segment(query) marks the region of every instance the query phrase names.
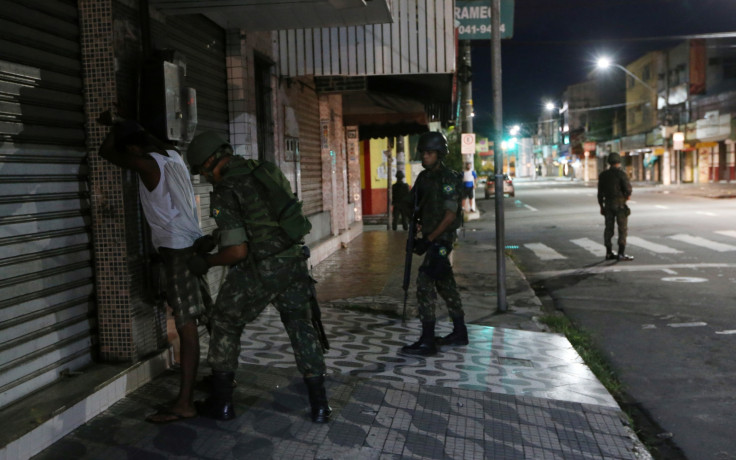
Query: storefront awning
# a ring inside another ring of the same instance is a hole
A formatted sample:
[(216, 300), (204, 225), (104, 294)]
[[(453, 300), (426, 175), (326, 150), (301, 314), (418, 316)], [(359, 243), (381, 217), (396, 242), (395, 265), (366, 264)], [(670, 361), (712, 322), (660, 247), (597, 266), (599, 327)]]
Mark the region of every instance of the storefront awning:
[(348, 126), (359, 126), (359, 139), (379, 138), (399, 136), (422, 133), (428, 131), (429, 118), (426, 113), (424, 104), (418, 101), (385, 94), (370, 92), (363, 92), (359, 93), (347, 93), (343, 95), (343, 125)]
[(385, 24), (393, 21), (387, 0), (271, 0), (267, 1), (259, 0), (149, 0), (152, 6), (163, 13), (169, 15), (194, 14), (203, 14), (223, 28), (254, 31), (340, 27), (370, 24)]

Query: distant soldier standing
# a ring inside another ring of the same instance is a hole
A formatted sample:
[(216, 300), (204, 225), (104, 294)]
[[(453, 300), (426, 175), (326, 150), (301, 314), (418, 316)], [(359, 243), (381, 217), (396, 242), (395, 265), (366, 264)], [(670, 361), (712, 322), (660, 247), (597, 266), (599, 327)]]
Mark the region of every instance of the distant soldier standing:
[[(608, 156), (609, 169), (600, 173), (598, 184), (598, 200), (600, 208), (600, 212), (605, 218), (604, 242), (606, 249), (606, 260), (632, 261), (633, 257), (625, 254), (627, 234), (627, 223), (630, 210), (626, 204), (632, 193), (632, 187), (626, 172), (621, 169), (621, 158), (619, 154), (614, 152)], [(618, 227), (618, 255), (612, 251), (612, 238), (614, 234), (614, 222)]]
[(396, 176), (396, 182), (392, 186), (392, 198), (393, 212), (392, 229), (396, 231), (400, 220), (403, 230), (408, 230), (408, 221), (410, 217), (410, 199), (409, 195), (410, 191), (408, 184), (403, 181), (404, 177), (404, 173), (401, 171), (397, 171)]
[[(188, 148), (187, 158), (193, 173), (200, 174), (215, 187), (211, 197), (210, 209), (219, 229), (219, 251), (212, 254), (200, 254), (188, 260), (189, 269), (196, 274), (206, 273), (210, 266), (226, 266), (230, 268), (211, 314), (211, 334), (208, 359), (213, 371), (212, 395), (197, 408), (201, 415), (226, 421), (235, 417), (232, 400), (234, 373), (238, 365), (241, 335), (246, 324), (253, 321), (271, 302), (278, 311), (292, 345), (297, 366), (308, 388), (312, 420), (317, 423), (327, 423), (331, 412), (324, 385), (326, 368), (320, 338), (312, 322), (311, 302), (316, 301), (313, 283), (309, 275), (302, 246), (290, 235), (280, 219), (288, 210), (281, 211), (282, 216), (276, 216), (270, 200), (277, 194), (288, 195), (291, 204), (298, 204), (291, 190), (270, 189), (260, 174), (265, 164), (233, 155), (232, 146), (215, 133), (206, 132), (195, 137)], [(296, 217), (303, 217), (299, 205)]]
[[(417, 149), (422, 159), (422, 166), (426, 169), (419, 174), (412, 189), (412, 201), (417, 203), (418, 208), (416, 212), (422, 237), (416, 240), (413, 251), (418, 255), (426, 254), (417, 279), (417, 295), (422, 331), (419, 341), (401, 348), (401, 354), (423, 356), (431, 356), (437, 354), (437, 344), (454, 346), (468, 344), (468, 334), (464, 319), (464, 312), (449, 258), (456, 236), (456, 231), (462, 222), (461, 197), (462, 175), (446, 167), (442, 161), (448, 153), (448, 145), (445, 136), (438, 132), (430, 132), (422, 135), (419, 140)], [(453, 332), (443, 338), (435, 339), (435, 304), (438, 292), (447, 304), (449, 315), (453, 322)]]

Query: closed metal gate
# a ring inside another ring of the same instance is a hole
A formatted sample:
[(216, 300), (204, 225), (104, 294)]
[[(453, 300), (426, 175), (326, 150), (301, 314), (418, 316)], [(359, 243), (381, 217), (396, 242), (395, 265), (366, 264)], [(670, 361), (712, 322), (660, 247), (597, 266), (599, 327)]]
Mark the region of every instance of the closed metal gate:
[[(166, 23), (152, 22), (151, 27), (152, 31), (153, 47), (157, 49), (174, 49), (184, 56), (187, 66), (186, 85), (196, 89), (198, 118), (197, 133), (212, 131), (219, 133), (225, 138), (229, 138), (229, 124), (227, 74), (225, 51), (226, 43), (225, 31), (203, 15), (166, 16)], [(211, 233), (216, 226), (214, 219), (209, 217), (209, 207), (211, 186), (204, 182), (194, 186), (200, 204), (201, 214), (201, 227), (205, 233)], [(209, 278), (212, 294), (215, 295), (219, 287), (224, 270), (211, 270)]]
[(317, 94), (313, 91), (306, 88), (299, 93), (297, 102), (294, 106), (299, 124), (299, 144), (300, 152), (302, 193), (300, 197), (303, 202), (304, 214), (309, 215), (321, 212), (323, 208), (322, 179), (322, 156), (320, 137), (319, 102)]
[(93, 265), (91, 249), (90, 226), (78, 19), (76, 1), (54, 0), (0, 1), (0, 408), (55, 380), (64, 372), (78, 370), (91, 362), (95, 331), (93, 292)]

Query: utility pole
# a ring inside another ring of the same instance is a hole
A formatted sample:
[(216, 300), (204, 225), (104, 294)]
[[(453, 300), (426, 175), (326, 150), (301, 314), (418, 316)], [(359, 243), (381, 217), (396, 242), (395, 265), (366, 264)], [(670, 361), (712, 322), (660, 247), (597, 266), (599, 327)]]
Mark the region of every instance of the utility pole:
[(461, 133), (473, 133), (473, 112), (472, 89), (472, 73), (470, 40), (462, 40), (461, 45), (461, 61), (459, 66), (460, 72), (460, 79), (462, 83), (462, 129)]
[(503, 193), (503, 157), (501, 146), (503, 135), (502, 100), (501, 32), (500, 7), (500, 0), (492, 0), (491, 11), (491, 62), (494, 127), (494, 158), (495, 180), (495, 212), (497, 263), (497, 312), (507, 312), (505, 277), (506, 279), (505, 254), (505, 243)]

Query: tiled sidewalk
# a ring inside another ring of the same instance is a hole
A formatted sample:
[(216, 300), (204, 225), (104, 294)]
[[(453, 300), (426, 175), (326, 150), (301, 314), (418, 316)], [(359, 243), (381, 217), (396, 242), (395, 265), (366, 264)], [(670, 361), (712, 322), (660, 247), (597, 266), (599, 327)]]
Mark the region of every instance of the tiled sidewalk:
[[(397, 356), (400, 346), (416, 339), (420, 325), (415, 319), (403, 324), (397, 313), (404, 295), (394, 278), (402, 260), (404, 235), (384, 232), (367, 232), (314, 269), (323, 307), (323, 320), (332, 346), (326, 355), (328, 367), (327, 392), (334, 410), (331, 423), (316, 426), (307, 418), (308, 402), (304, 385), (294, 366), (291, 349), (276, 312), (270, 307), (245, 330), (235, 398), (238, 417), (229, 423), (196, 418), (164, 426), (151, 425), (142, 420), (162, 402), (174, 398), (178, 387), (178, 374), (173, 370), (152, 381), (38, 455), (38, 459), (196, 458), (231, 459), (603, 459), (649, 458), (646, 452), (627, 426), (620, 409), (562, 335), (479, 324), (470, 324), (470, 346), (444, 350), (438, 356), (428, 359)], [(463, 299), (482, 306), (488, 303), (487, 296), (476, 287), (462, 291)], [(385, 309), (354, 308), (352, 299), (384, 299)], [(448, 323), (438, 325), (438, 334), (450, 331)], [(459, 248), (457, 258), (466, 257)], [(468, 243), (467, 250), (478, 250)]]

